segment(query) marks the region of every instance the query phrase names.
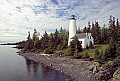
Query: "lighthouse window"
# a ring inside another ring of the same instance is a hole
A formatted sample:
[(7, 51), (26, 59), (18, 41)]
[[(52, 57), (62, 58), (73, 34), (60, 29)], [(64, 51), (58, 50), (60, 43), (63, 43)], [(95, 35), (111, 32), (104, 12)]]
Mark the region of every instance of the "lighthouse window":
[(82, 41), (79, 42), (82, 44)]

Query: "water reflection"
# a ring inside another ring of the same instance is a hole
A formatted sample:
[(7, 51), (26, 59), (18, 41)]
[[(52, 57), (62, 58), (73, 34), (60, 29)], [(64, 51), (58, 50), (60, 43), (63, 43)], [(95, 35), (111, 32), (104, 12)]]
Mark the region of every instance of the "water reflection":
[(27, 69), (28, 73), (29, 73), (33, 72), (35, 76), (37, 76), (39, 67), (39, 63), (28, 59), (26, 58), (25, 57)]
[(27, 70), (29, 74), (29, 75), (34, 74), (31, 76), (36, 76), (34, 77), (35, 81), (40, 81), (38, 80), (42, 81), (40, 80), (45, 81), (65, 81), (65, 77), (66, 78), (68, 77), (62, 76), (64, 75), (56, 71), (49, 67), (43, 66), (37, 62), (35, 62), (26, 58), (25, 57), (26, 62)]
[(36, 62), (32, 61), (33, 71), (35, 76), (37, 76), (39, 67), (38, 66), (38, 62)]

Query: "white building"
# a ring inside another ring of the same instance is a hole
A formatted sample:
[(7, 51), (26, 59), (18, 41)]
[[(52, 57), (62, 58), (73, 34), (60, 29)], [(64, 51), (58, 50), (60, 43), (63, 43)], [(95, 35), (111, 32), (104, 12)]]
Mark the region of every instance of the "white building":
[(76, 34), (77, 27), (76, 22), (76, 18), (75, 20), (74, 14), (70, 20), (69, 27), (69, 36), (68, 45), (69, 47), (70, 43), (73, 39), (72, 39), (75, 35), (81, 43), (82, 47), (82, 48), (86, 48), (87, 44), (89, 47), (91, 41), (94, 46), (94, 40), (92, 36), (91, 37), (91, 33), (86, 33)]

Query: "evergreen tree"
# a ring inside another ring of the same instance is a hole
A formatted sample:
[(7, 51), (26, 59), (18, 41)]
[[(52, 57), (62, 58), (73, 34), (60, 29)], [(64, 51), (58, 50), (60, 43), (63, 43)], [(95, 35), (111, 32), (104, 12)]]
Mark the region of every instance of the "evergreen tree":
[(38, 47), (39, 38), (39, 34), (36, 30), (35, 28), (34, 30), (33, 37), (32, 38), (34, 39), (32, 39), (34, 43), (34, 49), (37, 50), (37, 49), (39, 46)]
[(70, 44), (70, 50), (71, 54), (74, 53), (72, 54), (76, 53), (75, 54), (82, 51), (82, 47), (80, 42), (76, 36), (74, 36), (73, 39)]
[(109, 42), (108, 39), (109, 41), (108, 34), (108, 30), (105, 25), (105, 23), (101, 30), (101, 43), (104, 44)]
[(93, 22), (92, 23), (91, 34), (93, 37), (94, 39), (95, 37), (95, 26)]
[(54, 45), (56, 48), (58, 44), (60, 44), (59, 32), (58, 32), (56, 28), (54, 35), (54, 40), (55, 38)]
[(54, 39), (55, 41), (53, 34), (51, 32), (49, 39), (49, 43), (48, 44), (50, 45), (48, 45), (50, 49), (54, 49)]
[(88, 23), (87, 33), (91, 33), (91, 29), (90, 20)]
[(117, 19), (116, 26), (118, 30), (119, 28), (120, 24), (119, 26), (119, 21), (117, 17)]
[(24, 50), (28, 50), (33, 49), (33, 44), (34, 46), (32, 39), (30, 37), (30, 32), (28, 32), (28, 35), (27, 40), (24, 45), (25, 45), (24, 48)]
[(100, 61), (100, 53), (98, 49), (95, 50), (94, 58), (96, 61)]
[(32, 39), (30, 37), (30, 32), (28, 30), (28, 35), (27, 40), (28, 40)]
[(120, 42), (120, 27), (118, 17), (116, 23), (116, 29), (117, 35), (116, 39), (117, 37), (116, 41), (117, 39), (119, 46), (120, 44), (119, 45)]
[(101, 32), (100, 27), (98, 22), (96, 22), (95, 25), (95, 33), (94, 37), (95, 43), (99, 44), (100, 42), (101, 44)]
[(115, 17), (111, 16), (110, 15), (109, 24), (109, 34), (111, 36), (109, 36), (111, 40), (112, 38), (115, 42), (117, 38), (117, 31), (116, 33), (117, 30), (115, 24)]
[(41, 40), (41, 49), (44, 50), (46, 48), (48, 48), (49, 38), (47, 33), (46, 30)]
[(87, 30), (86, 25), (83, 30), (83, 33), (87, 33)]
[(88, 43), (86, 46), (86, 49), (89, 49)]
[(32, 40), (35, 41), (39, 40), (39, 34), (36, 30), (35, 28), (34, 31), (33, 35)]
[(94, 44), (93, 46), (92, 41), (90, 41), (90, 43), (89, 48), (93, 49), (94, 48)]
[(75, 45), (76, 47), (74, 40), (70, 42), (70, 56), (73, 56), (75, 52)]
[(82, 50), (82, 46), (80, 42), (76, 36), (75, 37), (74, 35), (73, 40), (75, 43), (76, 48), (78, 51), (79, 52), (83, 51)]

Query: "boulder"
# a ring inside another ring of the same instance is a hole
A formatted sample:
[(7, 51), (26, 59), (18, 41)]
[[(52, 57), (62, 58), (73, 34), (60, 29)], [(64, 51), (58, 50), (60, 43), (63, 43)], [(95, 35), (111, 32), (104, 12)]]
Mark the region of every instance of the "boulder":
[(93, 63), (93, 64), (89, 66), (89, 71), (90, 69), (93, 73), (97, 73), (98, 72), (100, 67), (100, 63), (96, 62)]
[(94, 75), (94, 78), (97, 80), (103, 81), (107, 81), (111, 79), (113, 75), (113, 73), (116, 71), (112, 68), (108, 68), (110, 69), (105, 69), (107, 70), (100, 71)]
[(112, 81), (120, 81), (120, 67), (118, 70), (117, 69), (113, 75)]

